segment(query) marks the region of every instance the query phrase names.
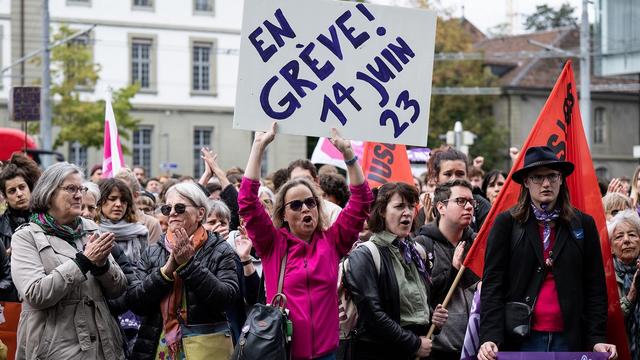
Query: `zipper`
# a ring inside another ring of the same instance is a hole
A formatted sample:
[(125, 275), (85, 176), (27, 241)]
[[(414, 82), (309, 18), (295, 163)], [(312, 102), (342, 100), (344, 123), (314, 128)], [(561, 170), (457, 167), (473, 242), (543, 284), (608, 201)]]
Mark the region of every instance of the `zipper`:
[(313, 314), (312, 298), (309, 290), (310, 288), (309, 280), (309, 276), (307, 260), (306, 256), (305, 255), (304, 261), (304, 265), (306, 276), (306, 283), (307, 297), (309, 301), (310, 322), (311, 328), (310, 334), (311, 336), (311, 341), (310, 341), (312, 353), (311, 352), (312, 357), (315, 357), (314, 342), (315, 337), (314, 333)]

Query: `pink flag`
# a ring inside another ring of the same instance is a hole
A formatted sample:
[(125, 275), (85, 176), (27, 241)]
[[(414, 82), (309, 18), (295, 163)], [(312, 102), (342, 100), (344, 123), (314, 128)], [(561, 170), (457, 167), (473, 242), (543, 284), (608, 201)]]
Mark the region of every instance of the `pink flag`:
[(103, 163), (102, 167), (103, 173), (103, 178), (110, 178), (117, 174), (124, 165), (120, 140), (111, 101), (111, 92), (109, 92), (105, 103), (105, 121), (104, 134), (103, 157)]

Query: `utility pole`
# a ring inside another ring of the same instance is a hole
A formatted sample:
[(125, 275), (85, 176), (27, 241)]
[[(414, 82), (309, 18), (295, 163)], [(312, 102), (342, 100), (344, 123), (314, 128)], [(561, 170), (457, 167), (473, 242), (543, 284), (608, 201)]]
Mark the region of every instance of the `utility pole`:
[(580, 36), (580, 111), (582, 118), (586, 138), (589, 146), (591, 145), (592, 134), (591, 133), (591, 110), (590, 81), (590, 70), (591, 66), (590, 49), (590, 32), (588, 14), (588, 0), (582, 0), (582, 14)]
[[(42, 18), (42, 35), (43, 39), (42, 70), (41, 106), (41, 115), (40, 134), (43, 150), (52, 151), (52, 126), (51, 119), (50, 96), (50, 68), (49, 27), (50, 23), (49, 12), (49, 0), (42, 0), (43, 11)], [(44, 155), (41, 159), (41, 164), (45, 169), (52, 164), (51, 155)]]

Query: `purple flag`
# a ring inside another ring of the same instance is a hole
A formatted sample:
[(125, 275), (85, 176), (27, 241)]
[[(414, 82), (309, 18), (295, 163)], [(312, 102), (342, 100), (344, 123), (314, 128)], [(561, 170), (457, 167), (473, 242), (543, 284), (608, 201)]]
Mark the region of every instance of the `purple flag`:
[(479, 342), (480, 312), (481, 311), (480, 304), (481, 282), (479, 282), (477, 289), (474, 295), (470, 313), (469, 320), (465, 335), (461, 356), (461, 360), (473, 360), (477, 359), (477, 354), (480, 346)]

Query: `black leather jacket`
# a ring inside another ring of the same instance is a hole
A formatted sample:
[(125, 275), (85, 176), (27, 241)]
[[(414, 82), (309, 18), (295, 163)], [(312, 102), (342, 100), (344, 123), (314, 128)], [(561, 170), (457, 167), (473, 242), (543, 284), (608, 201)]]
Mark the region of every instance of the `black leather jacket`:
[[(409, 358), (416, 353), (421, 343), (420, 338), (411, 331), (404, 329), (400, 326), (400, 292), (393, 267), (390, 250), (386, 247), (378, 247), (381, 259), (380, 268), (380, 275), (378, 276), (371, 253), (368, 248), (361, 246), (353, 250), (349, 256), (349, 266), (346, 272), (346, 280), (345, 285), (352, 295), (358, 310), (357, 339), (373, 343), (379, 343), (384, 344), (387, 354), (394, 354), (395, 358)], [(427, 298), (431, 300), (430, 291), (430, 286), (426, 284)], [(429, 308), (434, 308), (432, 303)]]
[(6, 252), (4, 244), (0, 241), (0, 301), (7, 301), (18, 302), (18, 295), (15, 287), (12, 280), (11, 274), (10, 259)]
[[(239, 289), (235, 259), (236, 255), (232, 248), (221, 238), (215, 233), (209, 232), (208, 240), (196, 253), (192, 260), (177, 273), (183, 281), (186, 296), (187, 310), (187, 324), (209, 324), (227, 321), (223, 309), (233, 302), (239, 294)], [(172, 291), (173, 283), (166, 280), (160, 273), (160, 269), (166, 262), (169, 256), (169, 252), (165, 244), (165, 234), (158, 242), (145, 249), (137, 268), (139, 281), (129, 286), (127, 290), (127, 304), (137, 314), (143, 317), (131, 359), (154, 359), (157, 347), (163, 328), (163, 321), (159, 303)]]

